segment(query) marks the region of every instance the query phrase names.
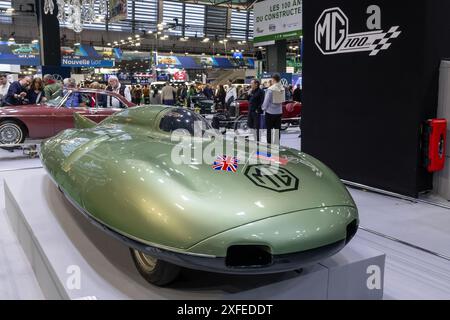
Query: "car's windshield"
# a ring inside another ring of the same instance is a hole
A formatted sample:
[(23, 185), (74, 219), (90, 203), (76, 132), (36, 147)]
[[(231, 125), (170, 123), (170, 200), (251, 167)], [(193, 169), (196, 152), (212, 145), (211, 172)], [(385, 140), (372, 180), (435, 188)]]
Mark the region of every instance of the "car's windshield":
[(60, 105), (64, 97), (62, 96), (57, 96), (56, 98), (48, 100), (46, 103), (48, 105), (54, 107), (56, 107)]
[(192, 136), (200, 134), (203, 135), (207, 131), (213, 131), (213, 130), (209, 123), (200, 115), (192, 111), (186, 109), (180, 108), (174, 108), (164, 116), (161, 120), (160, 125), (160, 129), (166, 132), (172, 133), (176, 130), (180, 131), (184, 131), (188, 133)]

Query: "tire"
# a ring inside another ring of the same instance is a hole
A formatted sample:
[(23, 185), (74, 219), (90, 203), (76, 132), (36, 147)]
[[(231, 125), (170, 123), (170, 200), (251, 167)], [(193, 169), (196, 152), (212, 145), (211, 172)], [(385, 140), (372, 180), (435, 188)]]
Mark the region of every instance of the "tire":
[(175, 281), (179, 274), (181, 269), (180, 267), (175, 265), (152, 257), (132, 248), (130, 248), (131, 255), (135, 265), (142, 277), (150, 283), (157, 286), (165, 286)]
[(234, 125), (234, 130), (239, 134), (244, 134), (244, 135), (249, 133), (248, 122), (248, 118), (246, 115), (242, 115), (235, 120)]
[(285, 122), (281, 124), (281, 131), (284, 131), (288, 129), (290, 125), (290, 124)]
[(24, 142), (26, 137), (26, 132), (22, 125), (13, 120), (7, 120), (0, 122), (0, 145), (9, 145), (7, 144), (13, 145), (20, 144)]

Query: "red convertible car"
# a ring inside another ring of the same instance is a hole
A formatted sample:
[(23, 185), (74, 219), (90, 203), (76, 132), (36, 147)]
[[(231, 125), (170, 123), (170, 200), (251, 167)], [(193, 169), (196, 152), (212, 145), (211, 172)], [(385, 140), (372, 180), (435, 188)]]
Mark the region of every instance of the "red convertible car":
[(96, 122), (100, 122), (107, 117), (125, 108), (135, 106), (131, 103), (116, 93), (106, 91), (91, 89), (78, 89), (68, 91), (63, 95), (47, 102), (40, 104), (30, 105), (8, 106), (0, 108), (0, 145), (16, 145), (24, 142), (25, 138), (37, 139), (41, 139), (50, 137), (65, 129), (72, 128), (74, 124), (73, 119), (73, 113), (79, 113)]
[[(248, 100), (248, 95), (245, 93), (238, 98), (238, 99), (231, 103), (229, 110), (220, 112), (213, 117), (213, 127), (217, 129), (224, 127), (227, 128), (245, 132), (248, 130), (247, 125), (247, 119), (249, 104)], [(290, 126), (298, 126), (301, 113), (302, 104), (300, 102), (290, 101), (285, 101), (283, 105), (282, 123), (281, 130), (286, 130)]]

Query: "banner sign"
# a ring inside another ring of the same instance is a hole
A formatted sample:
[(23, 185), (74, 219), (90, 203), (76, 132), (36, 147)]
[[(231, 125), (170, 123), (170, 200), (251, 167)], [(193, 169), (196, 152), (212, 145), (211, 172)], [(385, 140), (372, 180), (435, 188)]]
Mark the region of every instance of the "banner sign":
[[(114, 57), (112, 56), (113, 52), (109, 53), (102, 52), (101, 54), (93, 47), (85, 45), (81, 45), (74, 48), (66, 47), (61, 47), (61, 56), (62, 58), (61, 65), (65, 67), (114, 67), (115, 63)], [(105, 55), (110, 57), (107, 58), (106, 59)]]
[(29, 66), (35, 66), (40, 64), (40, 57), (39, 44), (18, 44), (11, 42), (0, 41), (0, 64), (20, 65)]
[(157, 66), (158, 68), (177, 67), (181, 67), (181, 63), (177, 57), (175, 56), (166, 56), (158, 55), (157, 58)]
[(110, 0), (109, 3), (109, 22), (112, 23), (123, 20), (127, 19), (127, 0)]
[(265, 1), (259, 2), (254, 5), (254, 43), (258, 43), (267, 41), (298, 37), (302, 36), (302, 0), (267, 0)]

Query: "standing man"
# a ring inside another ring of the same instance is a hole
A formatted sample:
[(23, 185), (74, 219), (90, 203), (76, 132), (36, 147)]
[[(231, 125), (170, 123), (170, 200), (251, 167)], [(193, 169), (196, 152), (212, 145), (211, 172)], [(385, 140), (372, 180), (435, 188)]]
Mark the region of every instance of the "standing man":
[(24, 100), (27, 95), (27, 91), (29, 86), (30, 86), (32, 80), (30, 76), (25, 76), (27, 77), (22, 78), (17, 81), (13, 82), (9, 87), (8, 91), (4, 100), (6, 104), (11, 105), (22, 105)]
[(61, 95), (63, 89), (61, 84), (54, 80), (53, 76), (49, 74), (45, 74), (43, 78), (44, 86), (44, 94), (47, 101), (54, 99), (59, 96)]
[(208, 86), (210, 85), (206, 84), (203, 90), (203, 94), (209, 99), (212, 99), (213, 97), (213, 90)]
[(7, 94), (10, 86), (10, 84), (5, 74), (0, 74), (0, 106), (2, 101), (3, 101)]
[(150, 104), (150, 89), (148, 85), (146, 83), (143, 88), (143, 92), (144, 104), (146, 105)]
[(174, 96), (176, 95), (176, 91), (174, 87), (169, 84), (169, 82), (166, 82), (165, 86), (162, 88), (161, 95), (162, 103), (165, 105), (169, 105), (171, 106), (175, 104), (175, 101)]
[(226, 109), (228, 109), (231, 103), (237, 99), (237, 91), (235, 87), (234, 87), (231, 79), (229, 79), (228, 82), (228, 87), (226, 92), (225, 101)]
[(281, 125), (282, 111), (282, 103), (285, 102), (285, 91), (284, 87), (280, 84), (281, 77), (277, 74), (272, 75), (272, 85), (267, 89), (262, 107), (265, 112), (265, 118), (267, 133), (267, 143), (272, 144), (272, 136), (274, 129), (277, 134), (275, 138), (274, 144), (279, 144), (280, 136)]
[(300, 86), (300, 84), (297, 84), (296, 88), (293, 92), (293, 101), (300, 102), (302, 102), (302, 92)]
[[(120, 95), (126, 99), (127, 101), (131, 102), (131, 96), (130, 89), (124, 85), (121, 84), (116, 76), (110, 76), (108, 80), (108, 85), (106, 89), (107, 91), (114, 92)], [(109, 95), (107, 103), (107, 107), (112, 108), (122, 108), (124, 107), (120, 101), (116, 98)]]
[(260, 87), (260, 81), (256, 79), (251, 81), (251, 89), (249, 93), (249, 106), (248, 123), (248, 127), (251, 129), (256, 130), (256, 138), (259, 143), (260, 140), (260, 116), (262, 113), (262, 105), (264, 101), (264, 91)]

